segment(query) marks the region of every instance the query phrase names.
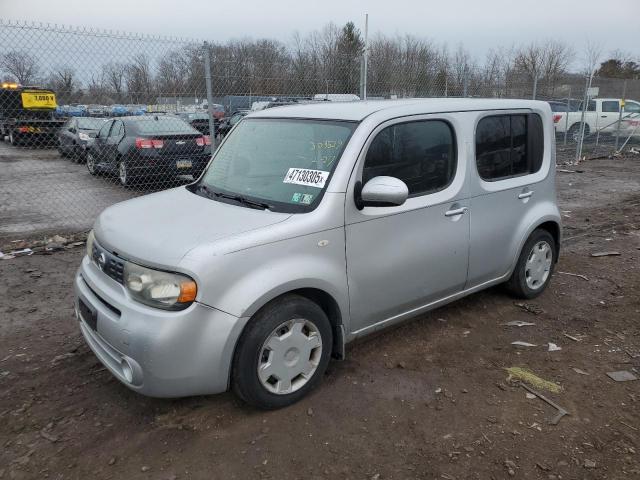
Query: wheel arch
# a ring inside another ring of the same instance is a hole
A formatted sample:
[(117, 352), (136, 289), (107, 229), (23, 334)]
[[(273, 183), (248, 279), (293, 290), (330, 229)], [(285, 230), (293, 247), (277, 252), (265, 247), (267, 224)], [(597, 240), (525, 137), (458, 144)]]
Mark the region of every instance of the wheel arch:
[(542, 229), (546, 231), (551, 234), (554, 239), (555, 245), (555, 263), (559, 262), (558, 261), (559, 256), (561, 241), (561, 228), (558, 222), (552, 220), (548, 220), (542, 223), (541, 223), (534, 228), (529, 235), (537, 229)]
[[(294, 288), (262, 299), (259, 305), (254, 304), (250, 310), (253, 312), (250, 317), (253, 317), (264, 308), (273, 302), (285, 296), (293, 294), (301, 296), (318, 305), (327, 316), (331, 325), (333, 334), (332, 357), (343, 360), (345, 356), (345, 335), (342, 311), (336, 299), (329, 293), (323, 289), (315, 287), (302, 287), (300, 288)], [(238, 339), (242, 336), (249, 323), (248, 321), (243, 327), (238, 336)], [(234, 346), (234, 356), (238, 341), (236, 341), (236, 346)]]

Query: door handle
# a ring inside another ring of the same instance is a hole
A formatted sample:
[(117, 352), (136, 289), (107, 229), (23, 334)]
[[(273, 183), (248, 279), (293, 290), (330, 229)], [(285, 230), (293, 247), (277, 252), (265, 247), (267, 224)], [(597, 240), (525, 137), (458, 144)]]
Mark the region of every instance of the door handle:
[(601, 118), (607, 118), (607, 115), (601, 115)]
[(518, 199), (522, 199), (529, 198), (533, 195), (534, 192), (532, 191), (528, 191), (526, 192), (521, 193), (518, 195)]
[(458, 208), (446, 211), (444, 215), (447, 217), (450, 217), (464, 214), (469, 209), (466, 207), (460, 207), (462, 208)]

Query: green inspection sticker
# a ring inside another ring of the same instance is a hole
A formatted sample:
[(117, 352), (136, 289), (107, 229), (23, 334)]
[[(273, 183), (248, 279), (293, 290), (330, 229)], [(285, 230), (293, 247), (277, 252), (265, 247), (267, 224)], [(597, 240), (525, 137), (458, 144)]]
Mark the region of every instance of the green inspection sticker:
[(312, 201), (314, 196), (313, 194), (305, 194), (302, 196), (301, 203), (307, 205), (311, 204)]
[(292, 202), (299, 203), (302, 197), (302, 194), (300, 193), (294, 193), (291, 200)]

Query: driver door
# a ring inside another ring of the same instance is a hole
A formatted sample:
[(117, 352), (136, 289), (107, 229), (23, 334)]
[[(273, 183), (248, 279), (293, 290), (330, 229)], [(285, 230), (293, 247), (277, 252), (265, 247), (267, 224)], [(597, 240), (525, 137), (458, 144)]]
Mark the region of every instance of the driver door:
[[(398, 119), (379, 126), (369, 138), (350, 183), (347, 195), (345, 216), (347, 268), (350, 301), (351, 333), (363, 333), (377, 326), (382, 326), (418, 312), (428, 304), (459, 292), (464, 288), (467, 276), (469, 241), (469, 206), (465, 185), (465, 172), (467, 163), (462, 145), (457, 143), (455, 131), (456, 118), (450, 115), (426, 117), (421, 120)], [(365, 206), (361, 211), (356, 208), (353, 195), (356, 182), (364, 183), (376, 176), (390, 176), (400, 179), (409, 187), (409, 199), (401, 206)]]

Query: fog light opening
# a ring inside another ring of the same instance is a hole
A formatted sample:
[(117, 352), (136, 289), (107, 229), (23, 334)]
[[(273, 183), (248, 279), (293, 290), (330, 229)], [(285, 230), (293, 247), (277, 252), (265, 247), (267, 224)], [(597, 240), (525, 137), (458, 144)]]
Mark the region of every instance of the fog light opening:
[(122, 374), (128, 383), (132, 383), (133, 379), (133, 371), (131, 366), (127, 360), (123, 359), (121, 362), (121, 370)]

